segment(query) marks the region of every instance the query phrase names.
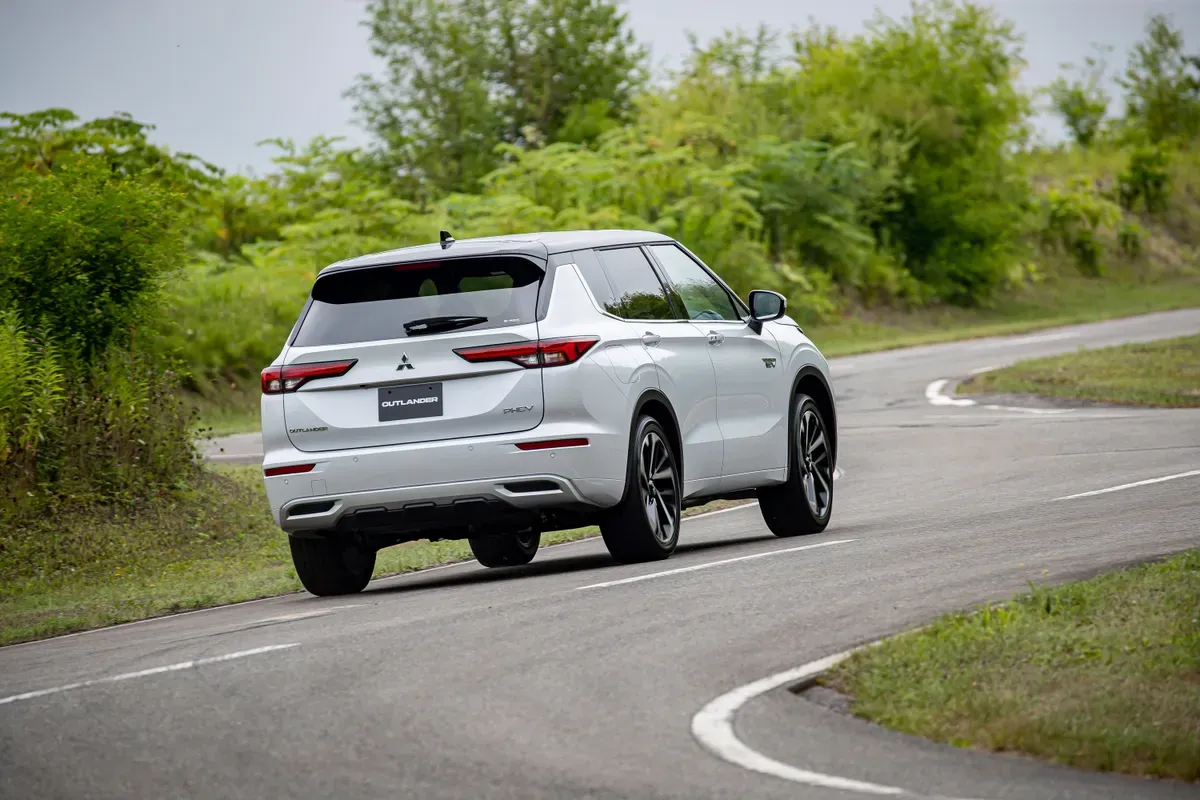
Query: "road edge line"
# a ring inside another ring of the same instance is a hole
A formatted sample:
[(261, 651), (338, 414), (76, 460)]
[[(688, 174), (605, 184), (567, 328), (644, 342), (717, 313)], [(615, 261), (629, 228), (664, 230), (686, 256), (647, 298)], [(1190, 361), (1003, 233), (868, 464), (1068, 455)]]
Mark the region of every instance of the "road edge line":
[[(734, 730), (734, 721), (738, 712), (751, 701), (782, 686), (811, 681), (856, 653), (881, 644), (887, 639), (879, 639), (740, 686), (721, 695), (709, 702), (692, 717), (691, 734), (707, 751), (722, 760), (750, 771), (810, 786), (881, 796), (920, 798), (925, 796), (907, 789), (802, 769), (771, 758), (753, 749), (740, 740)], [(895, 634), (899, 636), (921, 630), (925, 625)], [(939, 800), (953, 800), (939, 796)]]

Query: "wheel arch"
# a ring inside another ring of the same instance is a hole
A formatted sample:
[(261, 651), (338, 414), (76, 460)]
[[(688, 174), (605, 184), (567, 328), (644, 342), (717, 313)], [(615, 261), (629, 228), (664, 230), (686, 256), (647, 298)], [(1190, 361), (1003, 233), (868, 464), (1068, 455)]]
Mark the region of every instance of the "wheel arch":
[(795, 397), (800, 392), (812, 397), (825, 418), (831, 441), (831, 448), (834, 466), (836, 466), (838, 453), (838, 429), (835, 403), (832, 390), (823, 373), (814, 365), (806, 365), (799, 370), (793, 380), (791, 397)]
[(631, 440), (638, 420), (643, 415), (651, 416), (663, 427), (667, 434), (676, 459), (680, 475), (680, 485), (682, 489), (686, 467), (683, 456), (681, 431), (674, 408), (662, 392), (655, 389), (648, 389), (641, 394), (635, 404), (630, 424), (630, 438)]

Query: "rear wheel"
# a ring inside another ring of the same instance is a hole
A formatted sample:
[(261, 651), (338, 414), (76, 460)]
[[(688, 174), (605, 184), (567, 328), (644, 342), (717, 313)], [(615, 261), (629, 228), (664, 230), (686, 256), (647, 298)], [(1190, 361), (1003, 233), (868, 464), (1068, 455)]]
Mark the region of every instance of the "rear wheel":
[(638, 419), (631, 441), (624, 497), (601, 524), (601, 533), (611, 555), (618, 561), (631, 562), (658, 560), (669, 557), (677, 545), (680, 525), (682, 489), (677, 461), (666, 434), (660, 424), (650, 416)]
[(758, 489), (760, 511), (768, 527), (775, 535), (784, 537), (823, 532), (830, 521), (833, 504), (833, 454), (830, 437), (821, 411), (811, 397), (798, 393), (794, 402), (790, 434), (789, 470), (786, 484)]
[(288, 537), (295, 569), (305, 589), (316, 596), (327, 596), (357, 593), (366, 587), (372, 576), (376, 558), (375, 551), (358, 543), (330, 538), (317, 539)]
[(468, 542), (477, 561), (485, 567), (507, 567), (524, 565), (532, 560), (540, 546), (540, 532), (530, 531), (517, 534), (489, 537), (469, 538)]

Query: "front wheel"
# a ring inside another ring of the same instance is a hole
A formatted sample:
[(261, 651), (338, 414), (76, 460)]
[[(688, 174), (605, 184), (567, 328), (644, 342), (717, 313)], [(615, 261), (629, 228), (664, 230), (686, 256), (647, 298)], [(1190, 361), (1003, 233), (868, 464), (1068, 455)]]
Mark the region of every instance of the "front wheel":
[(477, 561), (485, 567), (507, 567), (524, 565), (532, 560), (540, 545), (540, 532), (530, 531), (522, 533), (491, 537), (469, 538), (468, 542)]
[(825, 530), (830, 520), (833, 506), (833, 453), (825, 421), (817, 404), (808, 395), (798, 394), (795, 399), (789, 435), (790, 451), (787, 481), (783, 484), (758, 489), (760, 511), (768, 527), (775, 535), (783, 537), (819, 533)]
[(630, 441), (625, 491), (622, 500), (600, 524), (601, 533), (608, 550), (616, 560), (627, 563), (665, 559), (671, 555), (677, 545), (680, 525), (682, 488), (676, 457), (662, 426), (650, 416), (639, 418)]
[(361, 544), (332, 538), (298, 538), (288, 536), (295, 569), (305, 589), (316, 596), (328, 596), (358, 593), (369, 583), (375, 566), (376, 554), (374, 550), (365, 547)]

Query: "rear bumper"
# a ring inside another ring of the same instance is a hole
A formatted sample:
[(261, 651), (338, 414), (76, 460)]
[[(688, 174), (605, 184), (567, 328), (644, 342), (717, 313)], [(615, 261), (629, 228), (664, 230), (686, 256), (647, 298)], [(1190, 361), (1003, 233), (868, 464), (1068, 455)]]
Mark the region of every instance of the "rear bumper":
[[(626, 462), (626, 436), (575, 425), (569, 430), (546, 425), (518, 434), (320, 453), (304, 452), (288, 447), (268, 450), (263, 467), (315, 464), (309, 472), (264, 478), (274, 518), (283, 530), (296, 534), (340, 530), (420, 533), (507, 520), (526, 521), (547, 510), (596, 511), (618, 504), (623, 493)], [(575, 437), (587, 438), (588, 446), (529, 451), (518, 450), (517, 443)]]
[(417, 533), (469, 527), (480, 528), (536, 518), (531, 512), (555, 509), (583, 512), (602, 507), (590, 499), (613, 490), (612, 486), (597, 486), (594, 481), (583, 481), (587, 495), (571, 480), (559, 475), (525, 475), (503, 478), (387, 489), (325, 497), (298, 498), (287, 502), (279, 510), (277, 518), (282, 529), (290, 533), (344, 530)]

